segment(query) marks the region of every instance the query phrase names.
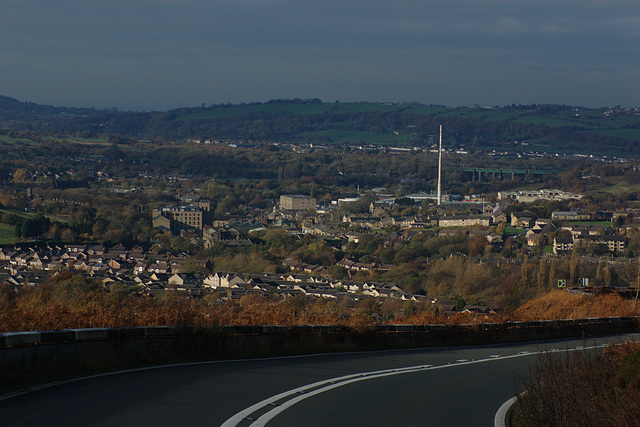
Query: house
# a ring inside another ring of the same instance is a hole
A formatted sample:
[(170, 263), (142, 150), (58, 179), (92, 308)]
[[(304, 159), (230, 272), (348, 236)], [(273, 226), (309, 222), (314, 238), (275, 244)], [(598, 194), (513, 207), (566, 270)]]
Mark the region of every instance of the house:
[(538, 246), (543, 244), (544, 242), (544, 235), (541, 230), (529, 229), (525, 235), (525, 236), (527, 240), (527, 245), (532, 247), (533, 246)]
[(489, 215), (454, 215), (450, 216), (445, 216), (438, 219), (438, 227), (469, 226), (491, 226), (493, 223), (493, 218)]
[(449, 237), (453, 237), (462, 233), (460, 230), (446, 229), (442, 229), (437, 233), (438, 237), (443, 237), (447, 238)]
[(133, 270), (135, 274), (140, 274), (146, 271), (146, 264), (142, 262), (139, 261), (134, 265)]
[(167, 283), (170, 276), (169, 274), (160, 272), (161, 273), (154, 272), (150, 275), (150, 279), (155, 282)]
[(522, 203), (530, 203), (539, 200), (579, 200), (583, 197), (577, 194), (554, 189), (541, 189), (532, 191), (525, 190), (511, 191), (506, 191), (498, 192), (498, 200), (512, 199)]
[(601, 245), (606, 246), (607, 250), (614, 253), (619, 253), (625, 249), (626, 239), (624, 236), (617, 236), (595, 235), (590, 235), (586, 236), (582, 236), (574, 238), (574, 245)]
[(573, 221), (590, 220), (590, 215), (586, 213), (580, 213), (576, 211), (554, 211), (551, 215), (551, 220), (566, 221)]
[(507, 215), (503, 212), (502, 211), (500, 212), (493, 213), (491, 214), (493, 221), (494, 224), (506, 223), (507, 221)]
[(343, 259), (337, 262), (336, 264), (345, 268), (348, 270), (354, 269), (355, 267), (356, 262), (353, 261), (345, 258), (343, 258)]
[(65, 248), (66, 252), (71, 253), (84, 252), (86, 249), (86, 245), (65, 245)]
[(297, 260), (295, 260), (291, 258), (285, 258), (287, 259), (283, 260), (283, 264), (285, 267), (289, 267), (290, 270), (295, 270), (301, 268), (304, 264)]
[(511, 226), (519, 228), (530, 228), (534, 226), (537, 218), (536, 214), (530, 211), (523, 211), (519, 212), (513, 212), (511, 215)]
[(369, 209), (369, 213), (373, 216), (381, 216), (387, 214), (390, 209), (390, 204), (386, 202), (376, 201), (370, 203)]
[(200, 281), (195, 275), (186, 273), (180, 273), (178, 274), (174, 274), (170, 276), (167, 282), (167, 286), (172, 286), (179, 290), (184, 290), (196, 287), (199, 287)]
[(16, 252), (5, 248), (0, 248), (0, 260), (11, 260), (16, 254)]
[(236, 288), (242, 285), (246, 285), (246, 282), (239, 276), (235, 274), (231, 273), (215, 273), (212, 278), (208, 280), (208, 284), (210, 284), (210, 287), (216, 288), (220, 287), (231, 288)]
[(58, 259), (51, 260), (44, 268), (45, 270), (50, 271), (58, 271), (62, 270), (62, 269), (67, 266), (63, 263), (63, 261), (58, 258)]
[(498, 309), (493, 307), (477, 305), (465, 305), (459, 313), (476, 316), (480, 316), (483, 318), (488, 318), (497, 314)]
[(166, 262), (157, 261), (157, 262), (147, 267), (147, 271), (157, 273), (169, 273), (173, 270), (170, 264)]
[(323, 237), (329, 237), (334, 236), (336, 232), (327, 226), (321, 225), (315, 225), (309, 226), (303, 225), (302, 231), (305, 233)]
[(458, 301), (445, 299), (436, 298), (430, 302), (433, 304), (435, 310), (440, 314), (445, 313), (449, 313), (454, 312)]
[(100, 256), (104, 255), (105, 251), (105, 247), (101, 245), (90, 245), (86, 247), (86, 251), (88, 255), (96, 255)]
[(559, 236), (554, 238), (553, 246), (553, 250), (554, 254), (565, 254), (573, 250), (574, 244), (572, 237), (565, 237)]
[(489, 243), (496, 244), (502, 244), (503, 242), (503, 237), (497, 233), (491, 232), (486, 237), (486, 238)]
[(130, 268), (131, 266), (129, 262), (128, 261), (124, 261), (120, 259), (112, 259), (108, 261), (107, 265), (112, 268), (117, 270)]

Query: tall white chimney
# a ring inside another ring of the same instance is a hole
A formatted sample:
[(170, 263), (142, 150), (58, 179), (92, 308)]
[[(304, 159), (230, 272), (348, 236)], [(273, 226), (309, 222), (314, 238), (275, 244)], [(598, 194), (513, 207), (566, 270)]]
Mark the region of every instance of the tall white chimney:
[(438, 178), (437, 199), (437, 205), (440, 206), (441, 204), (441, 183), (442, 161), (442, 125), (440, 125), (439, 151), (438, 170)]

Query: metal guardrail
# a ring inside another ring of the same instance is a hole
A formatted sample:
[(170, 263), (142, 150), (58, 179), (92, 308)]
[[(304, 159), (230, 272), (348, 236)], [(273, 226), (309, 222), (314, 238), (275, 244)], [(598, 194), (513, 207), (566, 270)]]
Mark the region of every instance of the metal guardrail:
[[(217, 327), (195, 328), (172, 326), (156, 326), (121, 328), (95, 328), (69, 329), (50, 331), (0, 332), (0, 348), (86, 341), (139, 339), (148, 338), (169, 338), (192, 333), (198, 330), (203, 330), (224, 336), (279, 335), (319, 335), (342, 334), (358, 332), (356, 328), (345, 325), (226, 325)], [(466, 324), (455, 324), (451, 325), (439, 324), (412, 325), (394, 324), (384, 324), (365, 329), (366, 331), (381, 334), (393, 334), (422, 333), (443, 335), (448, 333), (477, 332), (531, 331), (550, 330), (565, 328), (610, 327), (616, 326), (633, 328), (640, 326), (640, 316), (615, 317), (551, 320), (520, 322)]]

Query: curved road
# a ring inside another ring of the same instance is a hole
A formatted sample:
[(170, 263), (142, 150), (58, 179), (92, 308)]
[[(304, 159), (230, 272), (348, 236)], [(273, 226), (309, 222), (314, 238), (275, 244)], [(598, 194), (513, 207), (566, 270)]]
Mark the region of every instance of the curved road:
[(244, 426), (361, 426), (492, 426), (497, 408), (514, 395), (518, 375), (524, 375), (528, 364), (535, 361), (539, 351), (570, 351), (586, 349), (623, 339), (640, 339), (640, 333), (585, 340), (578, 339), (472, 347), (455, 347), (358, 353), (346, 353), (252, 360), (211, 362), (159, 367), (88, 378), (0, 398), (0, 426)]

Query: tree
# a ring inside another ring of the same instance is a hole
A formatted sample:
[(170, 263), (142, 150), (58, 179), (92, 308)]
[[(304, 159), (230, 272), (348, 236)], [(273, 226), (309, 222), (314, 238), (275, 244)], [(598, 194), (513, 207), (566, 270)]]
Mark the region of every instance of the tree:
[(37, 237), (47, 232), (50, 226), (50, 222), (48, 218), (40, 214), (32, 218), (27, 218), (22, 224), (21, 229), (21, 233), (22, 237)]
[(549, 270), (548, 276), (549, 282), (549, 287), (554, 288), (557, 284), (558, 277), (557, 276), (557, 263), (556, 258), (553, 258), (550, 265)]
[(521, 266), (521, 275), (520, 282), (522, 286), (527, 286), (529, 279), (529, 267), (528, 258), (526, 255)]
[(547, 282), (547, 278), (549, 267), (546, 258), (542, 258), (539, 263), (538, 274), (538, 280), (537, 280), (539, 288), (543, 288), (546, 282)]
[(604, 286), (609, 287), (611, 286), (611, 282), (612, 276), (611, 267), (609, 263), (607, 263), (604, 270), (603, 277), (604, 282)]
[(598, 263), (596, 271), (596, 282), (601, 285), (604, 281), (604, 266), (603, 268), (604, 263), (601, 259)]
[(17, 183), (26, 182), (29, 178), (29, 174), (27, 170), (21, 168), (16, 170), (13, 174), (13, 181)]
[(620, 277), (627, 283), (629, 287), (635, 287), (636, 289), (633, 306), (634, 312), (636, 311), (638, 299), (640, 295), (640, 256), (638, 259), (630, 262), (621, 269), (620, 273)]
[(486, 238), (479, 236), (469, 243), (468, 250), (470, 256), (479, 256), (483, 255), (486, 247), (489, 244)]
[(638, 279), (635, 284), (636, 288), (636, 293), (634, 299), (634, 306), (633, 304), (635, 314), (637, 306), (639, 295), (640, 297), (640, 256), (638, 259)]
[(579, 272), (580, 259), (580, 255), (575, 251), (573, 251), (570, 261), (570, 279), (569, 281), (571, 286), (574, 286), (576, 284)]

